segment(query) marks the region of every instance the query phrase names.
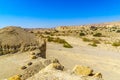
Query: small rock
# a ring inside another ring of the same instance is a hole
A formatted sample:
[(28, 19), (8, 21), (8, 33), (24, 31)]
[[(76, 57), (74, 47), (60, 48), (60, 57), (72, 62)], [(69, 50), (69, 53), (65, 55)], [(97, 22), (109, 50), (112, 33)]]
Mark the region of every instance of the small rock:
[(100, 73), (95, 73), (93, 76), (95, 77), (102, 78), (102, 74)]
[(51, 60), (47, 59), (42, 63), (46, 66), (49, 66), (47, 65), (51, 64)]
[(37, 59), (37, 57), (35, 56), (30, 57), (33, 59)]
[(51, 63), (59, 63), (59, 60), (55, 58), (50, 59), (51, 61)]
[(32, 65), (32, 62), (30, 62), (27, 64), (28, 66)]
[(10, 80), (21, 80), (20, 76), (18, 75), (14, 75), (16, 76), (13, 76), (7, 79)]
[(76, 65), (73, 69), (73, 73), (78, 74), (76, 75), (81, 75), (88, 76), (92, 74), (93, 70), (88, 67), (79, 65)]
[(46, 70), (53, 70), (51, 69), (59, 70), (63, 70), (64, 68), (65, 67), (58, 63), (52, 63), (48, 65), (45, 69)]
[(33, 52), (31, 52), (31, 55), (35, 55), (35, 53)]

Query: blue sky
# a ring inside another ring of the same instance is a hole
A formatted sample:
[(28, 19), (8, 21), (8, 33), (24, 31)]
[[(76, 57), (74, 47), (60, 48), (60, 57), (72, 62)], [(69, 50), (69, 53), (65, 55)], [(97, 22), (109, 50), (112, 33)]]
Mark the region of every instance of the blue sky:
[(120, 21), (120, 0), (0, 0), (0, 27), (11, 26), (11, 25), (16, 26), (20, 26), (28, 28), (29, 27), (33, 28), (36, 27), (54, 27), (64, 25), (77, 25), (93, 23), (98, 23), (116, 21)]

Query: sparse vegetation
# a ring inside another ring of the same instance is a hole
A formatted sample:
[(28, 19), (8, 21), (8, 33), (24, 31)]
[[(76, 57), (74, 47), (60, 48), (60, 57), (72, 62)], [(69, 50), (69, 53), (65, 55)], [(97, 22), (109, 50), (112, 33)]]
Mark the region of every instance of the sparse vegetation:
[(97, 37), (101, 37), (102, 35), (102, 33), (96, 33), (92, 36)]
[(48, 42), (50, 42), (55, 41), (53, 39), (55, 38), (48, 36), (47, 37)]
[(35, 52), (32, 52), (31, 55), (35, 55)]
[(115, 31), (118, 33), (120, 33), (120, 30)]
[(95, 39), (92, 39), (91, 41), (96, 44), (100, 44), (100, 41)]
[(85, 36), (85, 33), (81, 32), (79, 35), (81, 36)]
[(92, 46), (94, 47), (97, 47), (97, 44), (93, 42), (93, 43), (88, 44)]
[(73, 48), (70, 44), (63, 39), (57, 38), (59, 37), (56, 38), (48, 36), (47, 37), (48, 42), (53, 42), (61, 44), (63, 44), (63, 47), (68, 48)]
[(50, 32), (46, 31), (45, 30), (45, 34), (50, 35)]
[(21, 69), (23, 70), (27, 68), (26, 66), (22, 66)]
[(111, 45), (116, 47), (120, 46), (120, 42), (115, 42)]
[(81, 39), (85, 42), (90, 42), (91, 40), (87, 38), (83, 38)]
[(32, 62), (30, 62), (27, 64), (28, 66), (32, 65)]
[(96, 29), (97, 31), (97, 27), (93, 26), (91, 26), (90, 29), (91, 30), (95, 31)]
[(65, 43), (64, 42), (63, 47), (68, 48), (73, 48), (69, 43)]
[(97, 47), (97, 44), (100, 44), (100, 41), (96, 39), (92, 38), (94, 39), (83, 38), (81, 39), (85, 42), (92, 42), (88, 44), (95, 47)]
[(30, 57), (33, 59), (34, 59), (38, 58), (35, 56)]

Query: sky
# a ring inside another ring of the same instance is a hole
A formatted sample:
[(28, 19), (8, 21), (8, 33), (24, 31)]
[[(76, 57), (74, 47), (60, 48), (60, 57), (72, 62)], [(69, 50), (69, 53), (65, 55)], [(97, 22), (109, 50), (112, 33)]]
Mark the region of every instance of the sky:
[(0, 27), (11, 26), (20, 26), (26, 28), (46, 28), (59, 26), (72, 25), (81, 25), (86, 24), (99, 23), (116, 21), (120, 21), (120, 0), (0, 0)]

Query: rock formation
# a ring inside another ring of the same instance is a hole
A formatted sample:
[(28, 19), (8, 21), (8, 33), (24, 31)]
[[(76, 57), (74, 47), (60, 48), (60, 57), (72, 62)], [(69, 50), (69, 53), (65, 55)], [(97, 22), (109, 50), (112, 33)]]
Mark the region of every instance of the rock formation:
[(39, 38), (38, 40), (35, 35), (28, 32), (26, 30), (19, 27), (15, 27), (11, 26), (10, 27), (6, 27), (2, 29), (0, 29), (0, 55), (12, 53), (15, 53), (21, 51), (21, 52), (28, 51), (32, 51), (36, 49), (42, 50), (40, 51), (44, 53), (42, 54), (40, 55), (44, 57), (45, 57), (45, 53), (46, 49), (45, 51), (46, 47), (45, 49), (46, 45), (45, 42), (41, 39)]
[(88, 76), (92, 74), (93, 70), (88, 67), (79, 65), (76, 65), (73, 70), (73, 74), (74, 73), (78, 75), (81, 75)]
[(71, 26), (60, 26), (55, 28), (56, 30), (61, 31), (75, 30), (81, 30), (81, 27), (89, 27), (93, 26), (98, 27), (107, 27), (105, 28), (110, 27), (117, 26), (115, 27), (120, 26), (120, 22), (109, 22), (111, 23), (107, 23), (95, 24), (89, 24), (85, 25)]
[[(89, 76), (85, 74), (84, 76), (82, 75), (77, 75), (73, 73), (72, 73), (69, 71), (62, 71), (64, 70), (59, 68), (63, 67), (62, 68), (64, 67), (60, 64), (58, 63), (52, 63), (46, 67), (38, 72), (38, 73), (31, 77), (26, 80), (103, 80), (102, 77), (98, 76), (91, 76), (93, 75)], [(82, 72), (85, 72), (86, 74), (86, 68), (88, 72), (88, 68), (86, 66), (83, 70), (82, 68)]]

